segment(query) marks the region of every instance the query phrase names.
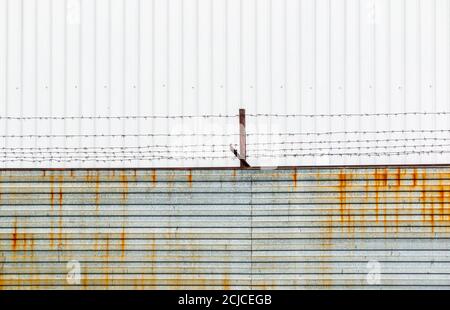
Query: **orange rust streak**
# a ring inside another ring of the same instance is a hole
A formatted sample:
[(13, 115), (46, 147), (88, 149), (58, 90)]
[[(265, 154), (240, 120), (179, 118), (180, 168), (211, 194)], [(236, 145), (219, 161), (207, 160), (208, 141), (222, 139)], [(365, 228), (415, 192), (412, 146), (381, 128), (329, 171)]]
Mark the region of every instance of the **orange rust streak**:
[(442, 221), (444, 218), (445, 208), (444, 203), (445, 205), (445, 193), (444, 188), (441, 184), (439, 192), (440, 211), (440, 217)]
[[(53, 214), (54, 210), (55, 199), (54, 188), (54, 176), (52, 173), (50, 176), (50, 183), (51, 181), (50, 188), (50, 200), (52, 215), (55, 215)], [(50, 242), (50, 247), (53, 248), (54, 244), (53, 224), (53, 216), (51, 219), (50, 234), (49, 233)]]
[(339, 175), (339, 190), (340, 208), (340, 212), (341, 222), (344, 222), (344, 216), (346, 212), (346, 185), (347, 181), (346, 178), (346, 174), (342, 172), (340, 172)]
[(126, 173), (122, 173), (121, 176), (122, 185), (123, 189), (122, 194), (122, 199), (125, 200), (127, 199), (128, 193), (128, 180), (126, 175), (124, 174)]
[(401, 169), (399, 168), (397, 168), (396, 178), (397, 184), (397, 186), (401, 186)]
[(192, 172), (193, 171), (189, 170), (188, 179), (189, 187), (192, 187), (192, 183), (193, 179)]
[(95, 199), (96, 209), (98, 211), (99, 204), (100, 198), (100, 189), (99, 191), (100, 186), (99, 175), (97, 172), (96, 179), (96, 186), (95, 184), (96, 191), (96, 195)]
[(14, 229), (12, 235), (12, 247), (13, 251), (15, 251), (17, 246), (17, 218), (15, 218), (14, 221)]
[(378, 224), (379, 218), (378, 220), (379, 208), (379, 178), (378, 171), (376, 168), (375, 173), (375, 201), (376, 221)]
[(413, 187), (417, 186), (417, 182), (418, 176), (417, 170), (418, 169), (414, 168), (412, 178), (413, 178), (412, 182), (412, 186), (415, 186)]
[(151, 177), (152, 181), (152, 185), (154, 186), (156, 185), (157, 177), (156, 170), (152, 170), (152, 175)]
[(121, 237), (120, 235), (121, 241), (121, 254), (123, 258), (125, 256), (126, 242), (126, 235), (125, 228), (122, 228)]
[(59, 180), (60, 180), (59, 193), (59, 231), (59, 244), (61, 247), (62, 243), (62, 229), (63, 224), (62, 220), (63, 210), (63, 195), (61, 181), (62, 183), (62, 178), (60, 175)]
[(293, 179), (294, 186), (296, 189), (297, 185), (297, 170), (295, 169), (292, 175)]

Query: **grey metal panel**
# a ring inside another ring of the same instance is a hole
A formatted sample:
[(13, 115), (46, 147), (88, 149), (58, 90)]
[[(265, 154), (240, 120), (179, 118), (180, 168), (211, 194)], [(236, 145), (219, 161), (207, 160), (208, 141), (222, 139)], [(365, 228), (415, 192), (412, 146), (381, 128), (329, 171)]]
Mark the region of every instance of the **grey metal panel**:
[[(0, 170), (0, 288), (151, 288), (218, 288), (266, 288), (270, 289), (289, 288), (450, 288), (450, 166), (418, 167), (378, 167), (253, 169), (105, 170)], [(67, 279), (72, 270), (67, 264), (76, 260), (80, 265), (80, 282), (75, 284)], [(374, 272), (379, 276), (379, 283), (371, 278)]]

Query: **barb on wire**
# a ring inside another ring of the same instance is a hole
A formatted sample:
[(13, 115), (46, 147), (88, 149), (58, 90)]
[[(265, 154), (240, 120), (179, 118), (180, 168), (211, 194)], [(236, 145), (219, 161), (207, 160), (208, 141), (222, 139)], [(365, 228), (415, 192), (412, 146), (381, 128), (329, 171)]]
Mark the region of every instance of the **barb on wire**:
[(202, 150), (184, 150), (180, 149), (172, 150), (169, 149), (165, 150), (128, 150), (124, 149), (122, 150), (102, 150), (104, 151), (96, 150), (81, 150), (59, 151), (33, 151), (29, 150), (25, 151), (0, 151), (1, 156), (19, 155), (21, 156), (34, 155), (57, 154), (61, 154), (65, 155), (72, 154), (105, 154), (118, 155), (127, 154), (148, 155), (153, 153), (160, 154), (175, 154), (179, 153), (183, 154), (190, 153), (194, 154), (213, 153), (229, 153), (229, 149)]
[(450, 130), (442, 129), (430, 129), (428, 130), (395, 130), (373, 131), (347, 131), (313, 132), (304, 132), (272, 133), (249, 133), (248, 136), (320, 136), (324, 135), (345, 134), (382, 134), (399, 133), (403, 134), (412, 133), (450, 133)]
[(249, 149), (249, 151), (266, 152), (277, 152), (298, 151), (303, 151), (326, 150), (335, 150), (358, 149), (379, 149), (402, 148), (424, 148), (431, 147), (429, 148), (440, 147), (450, 147), (450, 144), (418, 144), (420, 145), (415, 144), (411, 145), (404, 144), (400, 145), (379, 145), (365, 146), (367, 145), (359, 146), (354, 146), (332, 147), (323, 147), (301, 148), (288, 148), (266, 149)]
[(247, 144), (248, 146), (265, 145), (284, 145), (307, 144), (339, 144), (362, 143), (368, 143), (391, 142), (397, 142), (430, 141), (450, 141), (450, 138), (428, 137), (421, 137), (417, 138), (397, 138), (375, 139), (361, 139), (339, 140), (324, 140), (316, 141), (312, 140), (302, 141), (291, 141), (293, 140), (285, 141), (263, 142), (256, 142)]
[(340, 117), (376, 117), (381, 116), (385, 117), (394, 116), (406, 116), (410, 115), (417, 116), (435, 116), (450, 115), (450, 111), (440, 111), (438, 112), (398, 112), (390, 113), (392, 112), (386, 113), (349, 113), (327, 114), (285, 114), (261, 113), (247, 114), (247, 116), (254, 117), (283, 117), (287, 118), (292, 117), (292, 118), (299, 117), (309, 118)]
[(141, 156), (131, 155), (121, 156), (118, 154), (116, 155), (90, 156), (31, 156), (9, 157), (0, 157), (0, 162), (48, 162), (46, 161), (55, 162), (74, 162), (72, 161), (87, 162), (94, 161), (98, 162), (123, 161), (137, 161), (160, 160), (203, 160), (226, 159), (234, 159), (234, 157), (230, 155), (215, 156), (211, 155), (197, 156), (151, 156), (149, 155), (145, 156)]
[[(201, 119), (224, 118), (234, 118), (240, 116), (237, 114), (205, 114), (201, 115), (81, 115), (77, 116), (73, 115), (67, 116), (0, 116), (0, 120), (17, 120), (21, 121), (32, 120), (103, 120), (101, 119), (110, 120), (130, 120), (141, 119), (145, 120), (152, 119), (192, 119), (196, 118)], [(434, 112), (420, 111), (415, 111), (411, 112), (396, 112), (374, 113), (347, 113), (325, 114), (307, 114), (293, 113), (289, 114), (269, 113), (251, 113), (246, 115), (250, 117), (298, 117), (313, 118), (336, 117), (371, 117), (384, 116), (382, 117), (391, 116), (406, 116), (410, 115), (415, 116), (433, 116), (450, 115), (450, 111), (438, 111)]]
[(258, 158), (276, 158), (299, 157), (309, 157), (332, 156), (356, 156), (361, 157), (366, 156), (370, 157), (377, 156), (398, 156), (402, 155), (423, 154), (445, 154), (450, 153), (450, 149), (446, 149), (442, 150), (431, 150), (423, 151), (413, 150), (409, 151), (387, 152), (355, 152), (333, 153), (296, 153), (292, 154), (286, 153), (274, 154), (252, 153), (248, 155), (248, 157), (257, 159)]
[[(4, 135), (0, 135), (0, 138), (94, 138), (117, 137), (121, 138), (132, 137), (226, 137), (239, 136), (239, 133), (183, 133), (167, 134), (159, 133), (161, 134), (149, 133), (125, 133), (123, 134), (46, 134)], [(276, 133), (248, 133), (247, 136), (316, 136), (340, 134), (382, 134), (399, 133), (403, 134), (412, 133), (450, 133), (450, 130), (444, 129), (414, 130), (395, 130), (373, 131), (347, 131), (313, 132), (298, 132)]]
[(115, 138), (138, 137), (225, 137), (236, 136), (239, 134), (230, 134), (222, 133), (224, 134), (208, 133), (181, 133), (170, 134), (139, 133), (125, 133), (123, 134), (43, 134), (7, 135), (1, 135), (0, 138), (105, 138), (110, 137)]
[(166, 145), (157, 144), (153, 145), (133, 146), (90, 146), (68, 147), (54, 146), (56, 147), (1, 147), (0, 151), (31, 151), (37, 150), (38, 151), (82, 151), (99, 152), (103, 151), (114, 150), (124, 150), (128, 149), (145, 150), (157, 148), (158, 149), (180, 149), (185, 150), (189, 148), (208, 148), (212, 149), (221, 148), (228, 148), (230, 144), (206, 144), (205, 143), (201, 144), (172, 145), (164, 144)]
[(204, 115), (128, 115), (108, 116), (104, 115), (94, 116), (0, 116), (0, 120), (16, 120), (20, 121), (35, 120), (132, 120), (141, 119), (145, 120), (154, 119), (164, 119), (168, 120), (173, 119), (195, 119), (197, 118), (202, 119), (225, 118), (234, 118), (239, 115), (215, 114), (206, 114)]

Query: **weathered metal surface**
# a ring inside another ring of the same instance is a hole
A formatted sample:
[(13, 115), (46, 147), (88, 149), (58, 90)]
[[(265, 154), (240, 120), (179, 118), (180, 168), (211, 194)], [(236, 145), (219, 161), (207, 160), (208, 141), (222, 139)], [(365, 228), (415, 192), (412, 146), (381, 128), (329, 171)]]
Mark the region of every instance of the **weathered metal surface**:
[[(87, 289), (143, 288), (148, 289), (215, 288), (220, 289), (277, 288), (450, 288), (450, 166), (394, 167), (377, 167), (252, 169), (104, 170), (0, 170), (0, 289), (74, 288)], [(80, 268), (80, 281), (73, 282), (73, 270), (69, 262), (78, 261)]]

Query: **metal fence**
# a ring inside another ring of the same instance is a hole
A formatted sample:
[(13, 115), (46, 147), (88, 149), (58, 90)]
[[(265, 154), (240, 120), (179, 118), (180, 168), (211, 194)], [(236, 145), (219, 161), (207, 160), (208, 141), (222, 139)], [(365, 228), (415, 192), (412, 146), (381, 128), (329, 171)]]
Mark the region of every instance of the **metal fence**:
[(0, 288), (40, 289), (45, 288), (114, 289), (118, 288), (173, 289), (192, 289), (367, 288), (450, 288), (450, 166), (382, 166), (376, 167), (362, 167), (209, 169), (0, 170)]

